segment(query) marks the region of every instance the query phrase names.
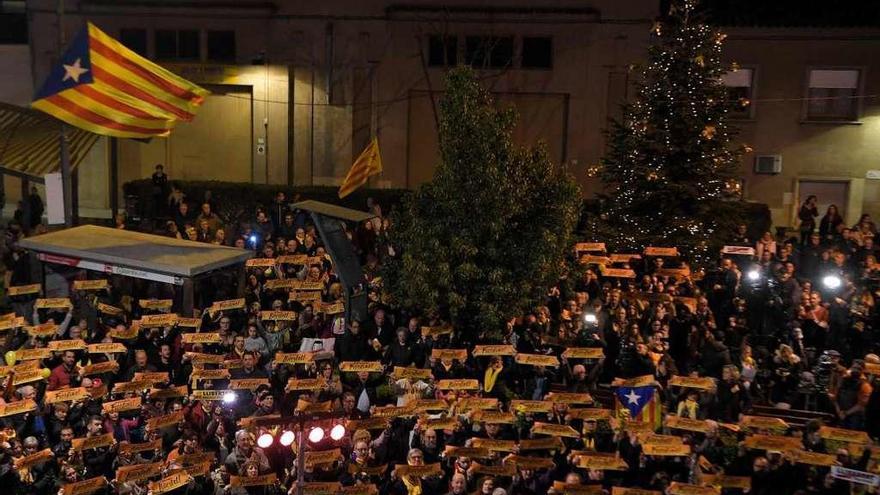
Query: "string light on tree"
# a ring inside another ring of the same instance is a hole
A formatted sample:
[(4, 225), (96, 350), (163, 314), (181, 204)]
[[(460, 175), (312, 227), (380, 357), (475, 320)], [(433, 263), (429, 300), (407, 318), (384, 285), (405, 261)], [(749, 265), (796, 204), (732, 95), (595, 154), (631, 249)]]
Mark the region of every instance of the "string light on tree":
[(724, 73), (739, 65), (723, 66), (721, 52), (725, 35), (701, 22), (701, 15), (694, 0), (671, 0), (670, 14), (653, 25), (653, 43), (648, 50), (647, 60), (637, 79), (637, 90), (635, 99), (623, 108), (623, 119), (612, 124), (608, 146), (599, 174), (608, 192), (599, 219), (593, 226), (597, 229), (596, 235), (608, 240), (614, 250), (639, 250), (649, 245), (675, 245), (700, 268), (712, 262), (719, 246), (719, 234), (727, 232), (738, 220), (734, 203), (730, 202), (732, 188), (741, 187), (736, 179), (742, 147), (735, 147), (732, 141), (735, 131), (727, 124), (727, 113), (749, 106), (740, 99), (731, 98), (721, 80)]

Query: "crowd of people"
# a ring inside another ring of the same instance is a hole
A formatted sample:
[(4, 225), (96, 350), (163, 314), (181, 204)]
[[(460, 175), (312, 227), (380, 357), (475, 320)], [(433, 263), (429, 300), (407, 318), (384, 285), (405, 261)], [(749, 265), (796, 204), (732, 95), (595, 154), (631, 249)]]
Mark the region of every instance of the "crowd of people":
[[(745, 224), (732, 233), (715, 269), (694, 272), (671, 249), (633, 254), (607, 253), (599, 243), (579, 244), (571, 254), (584, 267), (577, 279), (564, 279), (528, 312), (512, 316), (505, 328), (473, 335), (451, 326), (441, 315), (394, 308), (383, 295), (381, 266), (401, 250), (388, 241), (389, 223), (375, 203), (367, 205), (377, 216), (347, 230), (364, 267), (363, 287), (369, 294), (369, 316), (361, 320), (345, 321), (343, 288), (313, 224), (280, 193), (231, 236), (205, 200), (194, 218), (181, 190), (168, 193), (158, 188), (154, 199), (169, 206), (152, 209), (165, 235), (252, 249), (261, 262), (250, 265), (244, 294), (206, 286), (192, 317), (184, 317), (173, 287), (88, 272), (72, 283), (68, 300), (41, 299), (26, 253), (15, 246), (29, 228), (13, 223), (8, 230), (5, 259), (8, 314), (0, 316), (6, 362), (0, 407), (0, 479), (12, 493), (84, 495), (89, 493), (255, 495), (296, 494), (300, 478), (305, 493), (345, 493), (522, 495), (607, 492), (615, 495), (749, 493), (843, 494), (878, 489), (875, 441), (880, 435), (880, 390), (875, 299), (878, 270), (870, 217), (851, 229), (832, 219), (824, 231), (802, 224), (800, 238), (748, 237)], [(297, 417), (312, 417), (298, 442)], [(342, 436), (329, 434), (337, 424), (346, 428)], [(311, 436), (316, 425), (328, 434)]]

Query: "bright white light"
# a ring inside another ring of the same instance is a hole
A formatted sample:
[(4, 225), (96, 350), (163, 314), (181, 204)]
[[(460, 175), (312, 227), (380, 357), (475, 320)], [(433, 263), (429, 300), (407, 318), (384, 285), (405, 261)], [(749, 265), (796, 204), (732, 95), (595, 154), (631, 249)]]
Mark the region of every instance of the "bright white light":
[(335, 441), (339, 441), (344, 437), (346, 432), (345, 427), (341, 424), (336, 424), (331, 430), (330, 435), (331, 439)]
[(591, 313), (588, 313), (584, 315), (584, 321), (589, 324), (594, 324), (598, 322), (596, 315)]
[(291, 431), (285, 430), (279, 438), (279, 442), (281, 445), (286, 447), (291, 445), (295, 438), (295, 434)]
[(235, 392), (231, 391), (228, 391), (223, 394), (222, 398), (222, 402), (225, 404), (232, 404), (236, 401), (237, 397)]
[(308, 437), (310, 442), (315, 443), (319, 443), (324, 437), (324, 432), (323, 428), (319, 427), (314, 427), (309, 433)]
[(257, 445), (261, 448), (267, 448), (271, 446), (274, 440), (273, 436), (269, 433), (263, 433), (258, 437), (257, 441)]
[(832, 289), (836, 289), (840, 287), (842, 282), (839, 276), (833, 275), (828, 275), (823, 278), (823, 283), (826, 288)]
[(249, 239), (251, 243), (256, 243), (257, 239), (256, 235), (251, 235)]
[(756, 281), (760, 279), (760, 272), (757, 270), (750, 270), (747, 274), (747, 278), (751, 281)]

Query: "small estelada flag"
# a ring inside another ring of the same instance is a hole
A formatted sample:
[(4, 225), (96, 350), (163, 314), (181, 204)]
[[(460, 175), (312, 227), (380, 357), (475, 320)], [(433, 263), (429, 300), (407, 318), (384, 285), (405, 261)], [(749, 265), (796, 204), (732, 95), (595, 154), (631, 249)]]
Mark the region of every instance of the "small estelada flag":
[(377, 137), (373, 138), (370, 143), (358, 157), (353, 164), (338, 191), (339, 198), (343, 198), (351, 193), (367, 182), (367, 179), (371, 176), (383, 172), (382, 164)]
[(132, 51), (89, 22), (72, 41), (35, 96), (32, 107), (49, 114), (75, 127), (103, 135), (125, 138), (166, 137), (177, 122), (192, 120), (208, 91), (178, 76)]

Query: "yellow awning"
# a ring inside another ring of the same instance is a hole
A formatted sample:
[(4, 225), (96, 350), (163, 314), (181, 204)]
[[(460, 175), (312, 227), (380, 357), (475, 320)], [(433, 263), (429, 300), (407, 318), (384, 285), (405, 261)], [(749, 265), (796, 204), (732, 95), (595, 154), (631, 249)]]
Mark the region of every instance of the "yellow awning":
[[(59, 171), (61, 161), (59, 137), (63, 123), (58, 120), (43, 113), (9, 104), (0, 103), (0, 166), (5, 171), (40, 178), (45, 174)], [(76, 167), (82, 160), (100, 136), (87, 131), (68, 126), (64, 130), (68, 146), (71, 168)]]

